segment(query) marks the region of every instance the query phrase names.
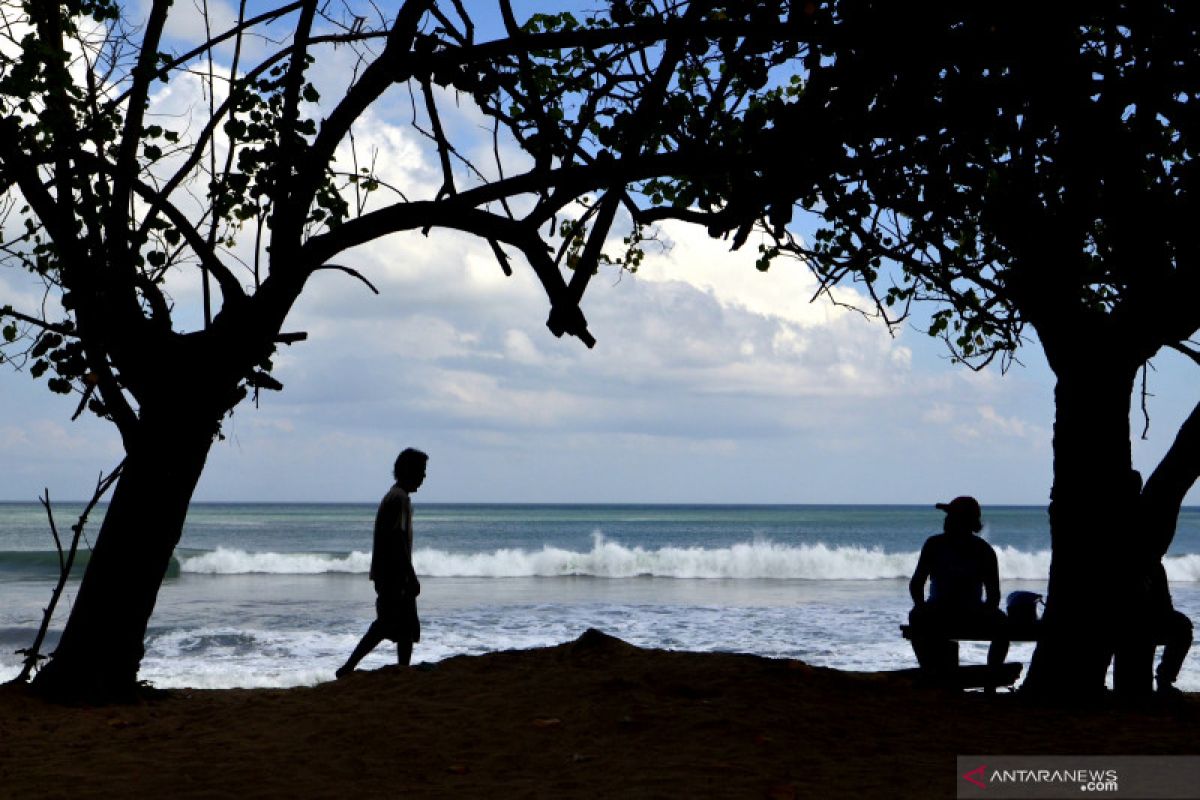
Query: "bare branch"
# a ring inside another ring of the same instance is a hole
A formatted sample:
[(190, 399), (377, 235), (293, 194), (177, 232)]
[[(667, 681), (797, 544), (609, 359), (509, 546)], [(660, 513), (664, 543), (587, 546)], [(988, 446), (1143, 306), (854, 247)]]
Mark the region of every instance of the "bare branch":
[(1151, 396), (1148, 391), (1148, 371), (1151, 366), (1150, 362), (1146, 362), (1142, 365), (1141, 372), (1140, 401), (1140, 406), (1143, 417), (1144, 423), (1143, 429), (1141, 435), (1142, 441), (1147, 440), (1150, 427), (1151, 420), (1148, 407), (1148, 398)]
[(230, 271), (217, 257), (215, 252), (183, 212), (152, 187), (139, 181), (134, 183), (134, 189), (152, 204), (157, 206), (159, 211), (173, 223), (200, 261), (202, 268), (213, 275), (217, 279), (226, 303), (241, 301), (247, 298), (240, 284)]
[(1191, 359), (1200, 366), (1200, 349), (1197, 349), (1184, 342), (1175, 342), (1168, 345), (1168, 346), (1183, 354)]
[(349, 90), (320, 126), (316, 137), (309, 148), (307, 157), (296, 180), (294, 202), (307, 209), (320, 184), (325, 166), (332, 161), (335, 149), (345, 137), (353, 124), (365, 111), (399, 76), (396, 72), (402, 56), (411, 46), (421, 18), (432, 0), (409, 0), (402, 8), (389, 34), (383, 51), (363, 72), (362, 76)]
[(72, 528), (73, 534), (71, 545), (65, 556), (53, 516), (48, 489), (40, 500), (46, 511), (59, 558), (60, 573), (49, 603), (43, 614), (42, 622), (31, 647), (16, 651), (24, 656), (22, 671), (9, 683), (16, 684), (26, 683), (40, 661), (46, 658), (40, 652), (56, 607), (72, 570), (81, 537), (89, 515), (97, 504), (120, 477), (124, 464), (124, 460), (107, 476), (101, 474), (91, 499)]
[(374, 294), (379, 295), (380, 293), (376, 286), (358, 271), (352, 268), (335, 264), (325, 264), (315, 268), (313, 272), (321, 270), (334, 270), (343, 272), (357, 279), (366, 285)]
[(141, 141), (143, 121), (150, 87), (155, 77), (159, 44), (171, 4), (170, 0), (153, 0), (129, 94), (129, 101), (113, 171), (113, 198), (107, 209), (107, 239), (110, 247), (126, 247), (129, 240), (128, 221), (126, 213), (131, 197), (131, 187), (137, 174), (136, 163), (138, 146)]
[(16, 311), (9, 306), (2, 306), (0, 310), (0, 318), (9, 317), (35, 326), (43, 330), (69, 337), (78, 337), (77, 333), (72, 325), (61, 323), (51, 323), (39, 318)]
[(420, 82), (436, 145), (443, 174), (443, 183), (436, 196), (437, 200), (456, 194), (453, 172), (450, 155), (452, 148), (445, 135), (438, 111), (432, 87), (432, 81), (428, 78), (423, 78)]

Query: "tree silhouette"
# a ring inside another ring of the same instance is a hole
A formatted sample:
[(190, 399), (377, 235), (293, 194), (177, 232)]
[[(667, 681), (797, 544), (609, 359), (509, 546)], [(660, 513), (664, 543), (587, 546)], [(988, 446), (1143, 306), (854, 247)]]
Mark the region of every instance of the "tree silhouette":
[[(31, 307), (3, 306), (5, 356), (17, 366), (117, 426), (127, 456), (57, 652), (34, 680), (45, 691), (104, 698), (134, 692), (147, 622), (211, 445), (228, 413), (251, 394), (283, 388), (271, 369), (276, 347), (302, 341), (306, 334), (283, 329), (289, 312), (316, 271), (336, 269), (375, 287), (352, 264), (352, 248), (389, 235), (450, 228), (488, 245), (505, 273), (516, 256), (532, 267), (547, 295), (550, 332), (595, 343), (578, 304), (599, 262), (637, 266), (642, 209), (655, 203), (639, 190), (654, 176), (720, 169), (716, 159), (676, 153), (668, 122), (686, 117), (678, 88), (690, 71), (715, 72), (731, 46), (758, 69), (784, 66), (800, 46), (780, 47), (780, 39), (801, 39), (806, 20), (780, 28), (781, 3), (738, 14), (719, 4), (613, 3), (612, 13), (583, 19), (561, 12), (518, 21), (508, 0), (496, 3), (489, 36), (477, 38), (475, 23), (462, 0), (407, 0), (388, 19), (377, 7), (298, 0), (249, 14), (245, 0), (228, 29), (216, 30), (202, 3), (200, 42), (185, 52), (172, 51), (167, 24), (190, 9), (154, 0), (139, 20), (117, 0), (0, 3), (0, 160), (5, 264), (44, 289), (44, 301)], [(355, 145), (354, 128), (389, 91), (403, 93), (441, 179), (432, 187), (390, 185)], [(751, 102), (756, 86), (732, 76), (695, 89), (692, 100), (737, 115)], [(484, 165), (468, 158), (479, 138), (452, 119), (459, 104), (471, 107), (492, 125), (495, 159)], [(182, 116), (163, 111), (171, 90), (192, 93), (195, 101)], [(316, 84), (330, 81), (344, 71), (335, 101), (322, 101)], [(605, 246), (615, 221), (633, 219), (623, 243)], [(195, 309), (175, 300), (187, 293), (201, 296)]]
[[(759, 223), (776, 233), (773, 245), (763, 247), (761, 267), (785, 255), (806, 259), (827, 286), (854, 280), (868, 289), (882, 314), (894, 324), (907, 318), (915, 301), (935, 302), (930, 332), (945, 339), (956, 359), (975, 367), (1010, 360), (1031, 329), (1056, 377), (1051, 507), (1052, 556), (1045, 626), (1025, 687), (1049, 696), (1093, 695), (1103, 687), (1106, 664), (1118, 652), (1117, 690), (1139, 693), (1150, 689), (1149, 664), (1121, 670), (1121, 653), (1147, 647), (1147, 574), (1169, 548), (1183, 498), (1200, 474), (1200, 405), (1192, 412), (1141, 492), (1131, 475), (1131, 402), (1150, 359), (1168, 347), (1200, 363), (1200, 347), (1189, 341), (1200, 327), (1200, 262), (1190, 223), (1200, 209), (1194, 157), (1200, 135), (1200, 10), (1181, 2), (1100, 2), (1029, 9), (1005, 3), (896, 3), (844, 0), (818, 10), (803, 93), (772, 98), (730, 141), (729, 174), (664, 182), (662, 191), (702, 199), (697, 208), (655, 210), (654, 219), (678, 215), (742, 242)], [(796, 209), (812, 211), (814, 235), (801, 239), (784, 227)]]

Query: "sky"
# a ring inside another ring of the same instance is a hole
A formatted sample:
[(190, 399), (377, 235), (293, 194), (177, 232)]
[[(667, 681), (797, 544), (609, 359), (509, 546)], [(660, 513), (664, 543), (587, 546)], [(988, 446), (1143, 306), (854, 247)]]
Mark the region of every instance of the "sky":
[[(598, 343), (592, 351), (574, 338), (555, 339), (546, 328), (547, 302), (531, 271), (520, 261), (506, 278), (485, 245), (451, 232), (411, 233), (372, 243), (337, 259), (369, 276), (380, 295), (338, 271), (315, 275), (284, 329), (308, 332), (308, 340), (280, 350), (274, 375), (286, 388), (241, 405), (225, 425), (225, 440), (215, 444), (194, 499), (202, 501), (375, 501), (387, 490), (395, 453), (409, 445), (430, 453), (429, 474), (419, 499), (432, 502), (929, 503), (969, 493), (987, 504), (1045, 504), (1051, 482), (1053, 378), (1034, 342), (1007, 373), (953, 366), (942, 344), (910, 326), (891, 333), (879, 322), (813, 297), (816, 283), (800, 262), (778, 263), (766, 275), (754, 269), (754, 241), (738, 254), (698, 229), (669, 224), (637, 273), (603, 272), (593, 280), (582, 305)], [(33, 501), (45, 488), (59, 500), (89, 497), (99, 475), (121, 460), (120, 444), (112, 426), (89, 416), (70, 422), (77, 400), (52, 394), (29, 376), (0, 366), (0, 500)], [(378, 147), (380, 170), (391, 179), (419, 186), (436, 182), (435, 164), (397, 110), (404, 105), (393, 96), (355, 130), (360, 145)], [(1193, 364), (1163, 355), (1151, 376), (1153, 422), (1149, 440), (1135, 444), (1135, 465), (1148, 472), (1197, 398)], [(195, 95), (172, 85), (155, 99), (163, 113), (195, 107)], [(170, 286), (178, 310), (194, 309), (200, 285), (193, 274)], [(37, 301), (17, 276), (0, 274), (0, 296)], [(839, 299), (862, 301), (847, 287)]]

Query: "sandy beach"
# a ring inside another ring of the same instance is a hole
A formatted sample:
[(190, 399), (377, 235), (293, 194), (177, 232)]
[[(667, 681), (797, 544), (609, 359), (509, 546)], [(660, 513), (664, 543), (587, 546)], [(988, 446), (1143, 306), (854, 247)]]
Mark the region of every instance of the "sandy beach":
[(135, 705), (97, 708), (48, 705), (18, 686), (0, 689), (0, 795), (7, 797), (282, 797), (313, 798), (452, 797), (741, 797), (750, 798), (849, 797), (954, 797), (957, 754), (1184, 754), (1196, 752), (1197, 696), (1149, 709), (1055, 710), (1031, 707), (1014, 694), (987, 695), (919, 689), (897, 674), (849, 673), (745, 655), (688, 653), (640, 649), (597, 632), (557, 647), (454, 658), (427, 668), (377, 670), (307, 689), (174, 691)]

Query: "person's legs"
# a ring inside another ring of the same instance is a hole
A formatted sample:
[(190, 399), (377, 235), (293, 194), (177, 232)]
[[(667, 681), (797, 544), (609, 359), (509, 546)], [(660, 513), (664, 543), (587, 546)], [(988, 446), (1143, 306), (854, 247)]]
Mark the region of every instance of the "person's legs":
[(944, 616), (936, 606), (927, 603), (913, 608), (910, 612), (910, 636), (914, 652), (919, 664), (923, 669), (933, 671), (950, 671), (958, 664), (958, 644), (944, 635), (945, 621)]
[(335, 677), (340, 678), (352, 672), (361, 660), (383, 641), (384, 637), (381, 631), (381, 625), (377, 619), (371, 625), (344, 665), (335, 672)]
[(1168, 691), (1173, 687), (1193, 640), (1193, 626), (1189, 618), (1179, 611), (1173, 610), (1162, 622), (1162, 631), (1165, 642), (1161, 661), (1156, 672), (1156, 677), (1159, 691)]
[(1005, 662), (1010, 646), (1010, 642), (1007, 616), (998, 608), (988, 606), (985, 615), (986, 624), (992, 637), (987, 656), (986, 663), (990, 666), (1000, 666)]
[(410, 665), (413, 646), (412, 641), (397, 641), (397, 663), (401, 666), (406, 666)]

